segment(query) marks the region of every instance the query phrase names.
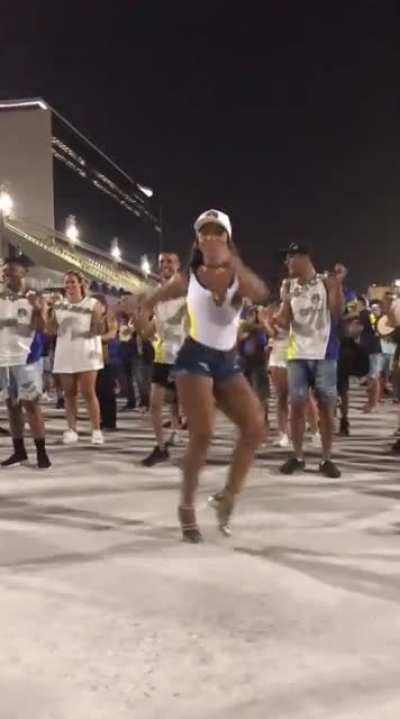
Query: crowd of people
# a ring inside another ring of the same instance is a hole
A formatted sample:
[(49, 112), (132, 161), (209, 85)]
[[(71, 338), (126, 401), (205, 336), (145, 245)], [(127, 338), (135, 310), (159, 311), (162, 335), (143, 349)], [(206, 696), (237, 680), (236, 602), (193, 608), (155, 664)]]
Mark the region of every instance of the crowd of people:
[[(39, 469), (51, 467), (46, 445), (42, 398), (54, 390), (58, 408), (65, 410), (66, 426), (60, 441), (69, 446), (79, 442), (78, 398), (83, 397), (91, 425), (93, 445), (103, 445), (105, 433), (117, 430), (117, 396), (125, 397), (127, 403), (120, 411), (135, 409), (148, 414), (154, 435), (154, 449), (141, 461), (145, 468), (169, 461), (170, 448), (187, 429), (178, 515), (184, 541), (196, 543), (203, 540), (196, 516), (196, 489), (213, 435), (216, 410), (220, 411), (237, 427), (237, 437), (224, 488), (210, 498), (221, 532), (229, 536), (231, 516), (258, 447), (266, 441), (271, 422), (279, 429), (276, 444), (289, 455), (279, 470), (287, 475), (305, 470), (304, 442), (307, 424), (311, 432), (310, 443), (322, 453), (318, 471), (328, 478), (339, 478), (342, 472), (331, 457), (337, 417), (339, 434), (350, 435), (351, 377), (365, 386), (365, 414), (371, 413), (386, 396), (398, 403), (400, 396), (400, 299), (391, 291), (373, 303), (350, 289), (346, 268), (338, 263), (332, 272), (318, 273), (308, 245), (292, 242), (280, 255), (285, 275), (278, 297), (274, 297), (265, 281), (243, 263), (233, 239), (230, 219), (223, 211), (211, 210), (204, 212), (194, 223), (195, 238), (188, 268), (182, 268), (177, 254), (170, 252), (159, 255), (159, 286), (149, 292), (115, 298), (89, 292), (87, 280), (76, 271), (67, 271), (61, 291), (41, 294), (30, 290), (26, 266), (21, 258), (10, 257), (3, 262), (0, 298), (0, 398), (6, 402), (10, 433), (13, 444), (12, 454), (1, 462), (2, 469), (12, 467), (28, 460), (23, 431), (28, 423), (35, 445)], [(276, 399), (276, 418), (269, 411), (271, 385)], [(391, 450), (400, 453), (400, 430)]]

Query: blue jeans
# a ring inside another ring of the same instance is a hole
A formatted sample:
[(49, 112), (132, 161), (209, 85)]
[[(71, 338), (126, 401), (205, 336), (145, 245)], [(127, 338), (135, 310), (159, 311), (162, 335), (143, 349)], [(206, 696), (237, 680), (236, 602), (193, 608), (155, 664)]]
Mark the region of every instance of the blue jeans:
[(317, 398), (322, 401), (331, 403), (335, 403), (337, 398), (337, 364), (336, 360), (299, 360), (288, 360), (288, 376), (289, 396), (292, 402), (306, 402), (308, 398), (310, 389), (313, 389)]

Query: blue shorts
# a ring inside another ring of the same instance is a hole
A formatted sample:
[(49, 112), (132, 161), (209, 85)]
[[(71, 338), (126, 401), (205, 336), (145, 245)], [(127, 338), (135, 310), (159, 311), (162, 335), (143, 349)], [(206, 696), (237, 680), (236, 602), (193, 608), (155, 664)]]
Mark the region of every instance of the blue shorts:
[(337, 398), (337, 364), (336, 360), (289, 360), (287, 365), (288, 371), (288, 376), (289, 396), (292, 401), (307, 401), (310, 389), (314, 390), (316, 396), (319, 400), (332, 403), (335, 403)]
[(188, 337), (182, 346), (178, 354), (174, 370), (174, 374), (178, 377), (187, 374), (202, 376), (212, 379), (216, 382), (222, 383), (227, 380), (232, 376), (241, 373), (241, 368), (238, 355), (236, 348), (230, 351), (222, 351), (211, 348), (200, 343)]
[(32, 401), (36, 401), (41, 397), (43, 390), (43, 358), (33, 363), (19, 366), (0, 367), (0, 399), (9, 399), (15, 403), (22, 400)]
[(369, 354), (369, 368), (368, 377), (372, 379), (378, 379), (383, 371), (384, 367), (384, 354), (375, 353), (377, 354)]

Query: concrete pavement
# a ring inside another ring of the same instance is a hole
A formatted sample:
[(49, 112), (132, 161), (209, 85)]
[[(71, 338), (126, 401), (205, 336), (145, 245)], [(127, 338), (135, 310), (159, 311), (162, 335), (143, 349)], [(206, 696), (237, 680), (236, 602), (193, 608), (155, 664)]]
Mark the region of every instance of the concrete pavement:
[[(133, 413), (122, 417), (120, 433), (108, 435), (106, 447), (92, 448), (86, 438), (73, 448), (56, 444), (64, 424), (61, 413), (48, 409), (49, 443), (54, 466), (49, 474), (22, 467), (0, 473), (0, 719), (232, 719), (396, 719), (400, 714), (399, 666), (400, 654), (400, 508), (399, 461), (386, 453), (397, 418), (391, 406), (368, 418), (360, 415), (358, 399), (353, 415), (353, 436), (338, 442), (338, 457), (344, 472), (342, 480), (328, 481), (312, 471), (292, 479), (278, 475), (277, 468), (285, 453), (267, 447), (260, 454), (234, 521), (234, 536), (229, 540), (218, 535), (212, 513), (206, 506), (207, 495), (222, 484), (232, 442), (232, 427), (221, 421), (199, 495), (199, 517), (206, 541), (202, 546), (188, 546), (179, 541), (176, 514), (179, 480), (179, 447), (170, 465), (143, 471), (138, 460), (152, 445), (147, 420)], [(9, 440), (0, 438), (0, 456), (6, 457)], [(310, 469), (315, 469), (319, 457), (311, 455)]]

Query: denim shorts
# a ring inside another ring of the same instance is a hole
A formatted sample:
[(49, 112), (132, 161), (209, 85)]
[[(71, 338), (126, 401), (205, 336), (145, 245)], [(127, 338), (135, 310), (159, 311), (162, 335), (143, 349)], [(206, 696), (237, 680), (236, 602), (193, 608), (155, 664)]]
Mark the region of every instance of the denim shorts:
[(385, 377), (389, 377), (391, 374), (393, 369), (394, 359), (394, 354), (390, 354), (384, 353), (382, 356), (382, 373), (383, 373)]
[(234, 349), (230, 351), (222, 351), (211, 348), (200, 343), (188, 337), (182, 346), (178, 354), (173, 374), (177, 377), (187, 374), (202, 376), (212, 379), (216, 382), (222, 383), (227, 380), (232, 376), (241, 373), (241, 368), (237, 351)]
[(375, 379), (379, 378), (384, 368), (384, 355), (377, 353), (375, 354), (369, 354), (369, 367), (368, 378)]
[(43, 390), (43, 359), (41, 358), (36, 362), (29, 364), (18, 366), (0, 367), (0, 399), (10, 399), (15, 403), (22, 400), (35, 401), (41, 397)]
[(304, 360), (288, 360), (288, 376), (289, 396), (292, 401), (307, 401), (310, 389), (314, 390), (316, 396), (319, 400), (335, 403), (337, 396), (337, 364), (336, 360)]

